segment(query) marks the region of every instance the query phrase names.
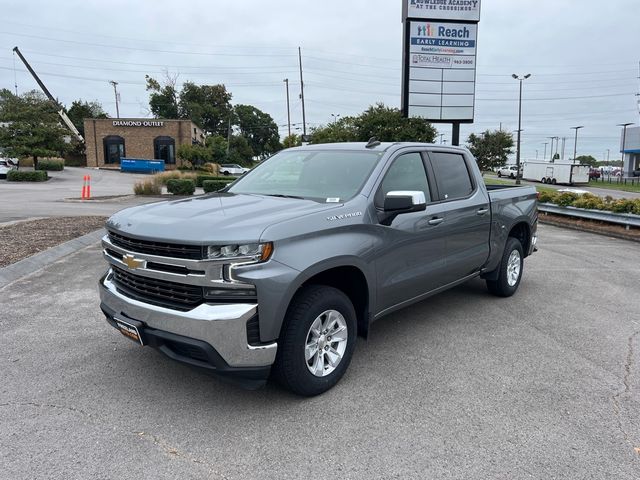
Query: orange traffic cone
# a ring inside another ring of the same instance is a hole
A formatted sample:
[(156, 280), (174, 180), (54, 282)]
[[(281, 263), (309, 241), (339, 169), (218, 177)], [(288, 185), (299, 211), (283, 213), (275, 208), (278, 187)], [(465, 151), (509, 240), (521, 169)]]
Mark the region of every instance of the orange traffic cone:
[(86, 198), (89, 199), (91, 198), (91, 176), (89, 175), (88, 174), (87, 179)]
[(87, 195), (87, 176), (86, 174), (83, 178), (82, 194), (80, 198), (85, 199)]

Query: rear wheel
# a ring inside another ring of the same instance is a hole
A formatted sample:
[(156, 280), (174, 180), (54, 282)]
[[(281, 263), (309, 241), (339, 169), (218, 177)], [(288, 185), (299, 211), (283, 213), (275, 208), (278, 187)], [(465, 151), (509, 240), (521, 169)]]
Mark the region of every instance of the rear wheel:
[(487, 287), (490, 292), (495, 295), (504, 297), (508, 297), (514, 294), (517, 290), (522, 276), (523, 268), (523, 249), (519, 240), (513, 237), (508, 237), (500, 264), (498, 268), (498, 274), (496, 280), (486, 280)]
[(555, 185), (557, 182), (555, 178), (551, 179), (551, 184)]
[(500, 171), (498, 171), (497, 175), (500, 179), (502, 176), (502, 175)]
[(341, 291), (332, 287), (320, 285), (311, 285), (301, 290), (295, 297), (288, 310), (279, 343), (278, 351), (274, 365), (274, 376), (284, 387), (298, 394), (308, 396), (318, 395), (332, 388), (344, 374), (349, 365), (354, 350), (357, 331), (357, 324), (355, 311), (349, 298)]
[(546, 179), (544, 177), (541, 179), (541, 183), (545, 184), (546, 183)]

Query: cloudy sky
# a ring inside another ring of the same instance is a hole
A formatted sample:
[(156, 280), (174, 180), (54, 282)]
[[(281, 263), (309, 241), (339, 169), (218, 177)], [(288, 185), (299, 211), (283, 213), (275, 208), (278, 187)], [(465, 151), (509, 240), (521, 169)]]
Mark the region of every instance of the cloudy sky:
[[(401, 0), (280, 0), (264, 1), (220, 0), (179, 2), (166, 0), (111, 1), (69, 0), (62, 2), (0, 0), (0, 87), (24, 92), (38, 87), (11, 50), (17, 45), (54, 95), (68, 106), (74, 99), (97, 100), (115, 117), (114, 94), (109, 79), (119, 83), (121, 117), (149, 117), (144, 74), (162, 78), (166, 70), (183, 82), (189, 80), (201, 84), (224, 83), (233, 95), (233, 103), (252, 104), (272, 115), (283, 135), (287, 132), (287, 120), (284, 78), (289, 78), (293, 128), (298, 134), (302, 124), (297, 47), (302, 47), (307, 121), (310, 127), (328, 123), (338, 116), (358, 114), (373, 103), (382, 102), (391, 106), (400, 106), (402, 34)], [(548, 136), (567, 137), (566, 158), (573, 154), (573, 126), (584, 125), (579, 135), (578, 154), (591, 154), (602, 160), (609, 148), (612, 159), (619, 157), (619, 122), (638, 122), (640, 39), (637, 32), (640, 21), (639, 0), (483, 0), (478, 40), (478, 61), (475, 124), (462, 126), (463, 140), (472, 132), (501, 128), (510, 131), (517, 129), (517, 83), (510, 74), (533, 74), (523, 87), (523, 158), (542, 158)], [(450, 142), (451, 126), (442, 124), (437, 127)]]

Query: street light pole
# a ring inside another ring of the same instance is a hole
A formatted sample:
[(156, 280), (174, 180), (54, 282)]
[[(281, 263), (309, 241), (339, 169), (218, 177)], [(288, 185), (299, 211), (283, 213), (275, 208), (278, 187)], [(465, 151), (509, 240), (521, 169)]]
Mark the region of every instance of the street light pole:
[(333, 123), (335, 124), (340, 116), (340, 114), (333, 114), (332, 112), (331, 116), (333, 117)]
[(443, 138), (445, 134), (444, 133), (441, 133), (437, 135), (440, 137), (440, 144), (443, 144)]
[(543, 161), (547, 160), (546, 159), (546, 153), (548, 142), (544, 142), (543, 145), (544, 143), (544, 148)]
[(575, 161), (577, 153), (577, 146), (578, 130), (582, 128), (584, 128), (584, 126), (576, 126), (570, 128), (575, 130), (574, 150), (573, 156), (572, 163), (575, 163)]
[(617, 126), (623, 127), (622, 150), (621, 148), (622, 154), (621, 176), (622, 177), (623, 176), (625, 148), (626, 146), (626, 130), (628, 126), (633, 125), (632, 121), (627, 123), (619, 124)]
[(513, 78), (519, 81), (519, 97), (518, 120), (517, 149), (516, 156), (516, 165), (517, 169), (516, 174), (516, 184), (519, 185), (521, 176), (520, 174), (521, 158), (521, 150), (522, 110), (522, 84), (524, 80), (529, 78), (532, 74), (527, 74), (520, 78), (517, 74), (512, 74)]
[(108, 82), (113, 86), (114, 90), (115, 100), (116, 108), (117, 118), (120, 118), (119, 111), (118, 95), (117, 91), (117, 87), (118, 83), (112, 80)]

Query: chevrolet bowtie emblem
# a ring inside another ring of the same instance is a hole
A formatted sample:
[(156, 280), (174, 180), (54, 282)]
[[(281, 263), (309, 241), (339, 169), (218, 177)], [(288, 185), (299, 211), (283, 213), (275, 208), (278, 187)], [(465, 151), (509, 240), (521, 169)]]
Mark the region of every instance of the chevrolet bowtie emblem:
[(146, 262), (143, 260), (135, 258), (134, 256), (129, 254), (125, 254), (122, 259), (123, 262), (127, 265), (129, 269), (133, 270), (146, 266)]

